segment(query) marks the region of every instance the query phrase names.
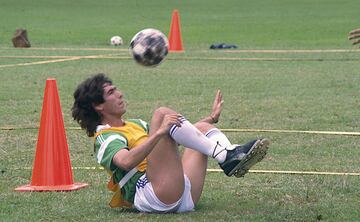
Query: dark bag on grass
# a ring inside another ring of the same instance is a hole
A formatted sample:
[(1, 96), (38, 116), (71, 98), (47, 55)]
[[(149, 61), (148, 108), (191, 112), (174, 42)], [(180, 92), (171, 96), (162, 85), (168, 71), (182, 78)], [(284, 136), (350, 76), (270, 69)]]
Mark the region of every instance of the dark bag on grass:
[(228, 44), (222, 43), (220, 44), (212, 44), (210, 47), (210, 49), (226, 49), (237, 48), (237, 45), (232, 44)]
[(28, 48), (32, 46), (31, 45), (29, 41), (27, 36), (27, 32), (26, 29), (17, 29), (13, 36), (12, 40), (14, 47), (24, 48)]

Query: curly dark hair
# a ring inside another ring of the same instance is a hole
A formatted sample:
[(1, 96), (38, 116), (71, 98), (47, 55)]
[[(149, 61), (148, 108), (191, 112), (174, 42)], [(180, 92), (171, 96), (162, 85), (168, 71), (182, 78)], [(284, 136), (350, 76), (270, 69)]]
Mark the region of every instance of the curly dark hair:
[(101, 123), (101, 117), (94, 108), (94, 106), (104, 103), (103, 93), (104, 93), (103, 85), (106, 83), (112, 84), (112, 81), (108, 78), (103, 73), (99, 73), (87, 79), (80, 84), (78, 86), (73, 95), (74, 97), (74, 102), (73, 106), (71, 110), (73, 119), (78, 122), (82, 129), (85, 129), (88, 136), (93, 137), (96, 131), (96, 127)]

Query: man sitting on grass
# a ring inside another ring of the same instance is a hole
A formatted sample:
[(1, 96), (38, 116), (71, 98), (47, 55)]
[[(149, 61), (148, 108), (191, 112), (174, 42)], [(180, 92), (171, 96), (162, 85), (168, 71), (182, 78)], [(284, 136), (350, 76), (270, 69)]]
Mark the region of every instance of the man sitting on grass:
[[(95, 136), (95, 148), (97, 161), (112, 175), (108, 187), (116, 193), (110, 203), (111, 207), (129, 207), (133, 206), (141, 212), (153, 212), (160, 213), (192, 211), (199, 200), (203, 189), (207, 166), (208, 155), (216, 160), (227, 176), (243, 177), (252, 166), (264, 158), (270, 141), (266, 139), (259, 139), (251, 141), (243, 145), (233, 145), (221, 131), (212, 125), (218, 122), (222, 109), (223, 103), (221, 91), (217, 91), (213, 104), (211, 114), (193, 125), (183, 116), (170, 108), (162, 107), (156, 109), (149, 125), (141, 119), (122, 119), (127, 109), (123, 93), (116, 88), (104, 74), (98, 74), (87, 79), (79, 85), (74, 93), (74, 103), (72, 109), (72, 116), (87, 133), (89, 137)], [(181, 158), (178, 148), (179, 144), (186, 147)]]

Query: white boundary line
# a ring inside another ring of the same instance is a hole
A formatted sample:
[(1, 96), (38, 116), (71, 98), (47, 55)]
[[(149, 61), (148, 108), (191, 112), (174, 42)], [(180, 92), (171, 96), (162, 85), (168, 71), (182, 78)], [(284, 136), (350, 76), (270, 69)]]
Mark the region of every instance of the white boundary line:
[[(305, 171), (294, 171), (276, 170), (249, 170), (250, 173), (267, 174), (284, 174), (311, 175), (334, 175), (353, 176), (360, 176), (360, 173), (341, 172), (329, 172)], [(207, 172), (224, 172), (220, 169), (207, 169)]]
[[(360, 132), (354, 132), (334, 131), (315, 131), (295, 130), (287, 130), (267, 129), (252, 129), (248, 128), (250, 129), (220, 129), (221, 131), (226, 132), (256, 132), (277, 133), (294, 133), (311, 134), (315, 134), (334, 135), (355, 136), (360, 136)], [(5, 126), (0, 127), (0, 131), (3, 130), (30, 130), (37, 129), (40, 127), (25, 127)], [(81, 128), (79, 127), (66, 127), (67, 130), (81, 130)]]
[(260, 132), (279, 133), (294, 133), (313, 134), (318, 134), (333, 135), (337, 135), (356, 136), (360, 136), (360, 132), (351, 132), (333, 131), (313, 131), (295, 130), (285, 130), (267, 129), (221, 129), (221, 131), (226, 132)]
[(234, 49), (236, 50), (224, 50), (224, 52), (235, 53), (272, 53), (277, 54), (277, 53), (281, 54), (286, 53), (341, 53), (356, 52), (360, 52), (360, 49), (324, 49), (306, 50), (300, 50), (302, 49), (296, 50), (245, 50), (238, 50)]
[[(313, 171), (301, 171), (281, 170), (249, 170), (250, 173), (265, 174), (282, 174), (303, 175), (324, 175), (345, 176), (360, 176), (360, 171), (359, 173), (355, 172), (339, 172)], [(72, 167), (73, 170), (104, 170), (104, 168), (102, 167)], [(34, 168), (30, 167), (24, 167), (20, 168), (12, 168), (9, 170), (31, 170)], [(218, 172), (222, 173), (224, 171), (220, 169), (207, 169), (207, 172)]]
[[(270, 49), (268, 50), (256, 49), (215, 49), (199, 50), (203, 52), (213, 51), (217, 51), (233, 53), (339, 53), (356, 52), (360, 52), (360, 48), (350, 48), (348, 49), (277, 49), (272, 50)], [(32, 47), (30, 48), (17, 48), (17, 50), (46, 50), (57, 51), (55, 50), (64, 51), (128, 51), (128, 49), (126, 48), (93, 48), (89, 47), (81, 48), (59, 48), (53, 47), (49, 48), (39, 47)], [(15, 48), (3, 47), (0, 50), (10, 50)], [(193, 50), (196, 51), (198, 50)]]
[[(72, 56), (64, 57), (64, 59), (57, 59), (41, 61), (32, 62), (24, 63), (20, 63), (4, 65), (0, 65), (0, 69), (1, 68), (11, 67), (22, 66), (38, 65), (45, 64), (54, 63), (70, 61), (78, 60), (83, 59), (89, 59), (116, 58), (116, 57), (109, 56), (108, 54), (104, 55), (96, 55), (78, 56)], [(118, 59), (128, 59), (131, 57), (118, 57)], [(41, 57), (27, 57), (30, 58), (41, 58)], [(18, 58), (26, 58), (24, 57), (16, 57)], [(5, 56), (1, 57), (4, 58), (5, 58)], [(52, 58), (56, 58), (54, 57), (49, 57)], [(47, 57), (43, 57), (42, 58), (46, 58)], [(14, 58), (16, 58), (15, 57), (11, 57)]]
[(85, 58), (91, 58), (89, 59), (96, 58), (130, 58), (130, 56), (120, 56), (117, 54), (106, 54), (104, 55), (87, 55), (79, 56), (75, 55), (73, 56), (23, 56), (25, 55), (17, 56), (0, 56), (0, 58), (8, 58), (29, 59), (34, 58), (55, 59), (60, 59), (75, 58), (75, 57), (87, 59)]
[[(249, 58), (227, 57), (209, 57), (205, 58), (197, 57), (186, 57), (180, 58), (166, 58), (169, 60), (187, 61), (191, 60), (208, 61), (257, 61), (280, 62), (308, 62), (331, 61), (360, 61), (360, 58), (343, 58), (339, 59), (323, 58), (270, 58)], [(42, 64), (46, 64), (60, 62), (84, 59), (107, 59), (124, 60), (128, 60), (133, 58), (130, 56), (115, 56), (107, 55), (105, 56), (91, 55), (89, 56), (74, 56), (62, 57), (66, 59), (53, 60), (41, 61), (25, 63), (21, 63), (4, 65), (0, 65), (0, 68), (8, 67), (25, 66)], [(16, 58), (47, 58), (45, 57), (20, 57), (20, 56)], [(2, 58), (6, 58), (4, 55)], [(55, 56), (51, 58), (56, 58)]]
[[(48, 48), (36, 47), (33, 47), (29, 48), (17, 48), (15, 49), (18, 50), (41, 50), (58, 51), (128, 51), (128, 49), (120, 48), (54, 48)], [(0, 50), (11, 50), (16, 48), (14, 48), (8, 48), (2, 47), (4, 48), (0, 48)]]
[(255, 57), (242, 58), (236, 57), (179, 57), (177, 58), (168, 58), (168, 60), (200, 60), (204, 61), (208, 60), (223, 61), (277, 61), (284, 61), (286, 62), (291, 61), (289, 62), (296, 61), (305, 61), (303, 62), (310, 61), (359, 61), (360, 59), (360, 58), (338, 58), (340, 59), (332, 58), (286, 58), (266, 57), (261, 57), (263, 58)]
[(25, 58), (23, 59), (30, 58), (46, 58), (61, 59), (65, 58), (80, 57), (78, 56), (22, 56), (24, 55), (18, 56), (2, 56), (4, 55), (0, 56), (0, 58), (18, 58), (20, 59)]
[(62, 59), (48, 60), (44, 61), (40, 61), (25, 63), (10, 64), (6, 65), (0, 65), (0, 68), (12, 67), (21, 66), (25, 66), (36, 65), (45, 64), (61, 62), (77, 60), (82, 59), (79, 57), (70, 57), (72, 58)]

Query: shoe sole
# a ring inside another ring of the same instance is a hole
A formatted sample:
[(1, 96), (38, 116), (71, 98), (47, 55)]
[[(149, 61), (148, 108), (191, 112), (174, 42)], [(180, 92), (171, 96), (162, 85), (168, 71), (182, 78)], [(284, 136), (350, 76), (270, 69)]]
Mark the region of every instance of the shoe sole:
[(228, 176), (243, 177), (249, 170), (249, 169), (257, 163), (261, 161), (266, 156), (268, 148), (270, 142), (269, 140), (265, 138), (266, 139), (261, 139), (255, 142), (255, 143), (248, 153), (228, 175)]

